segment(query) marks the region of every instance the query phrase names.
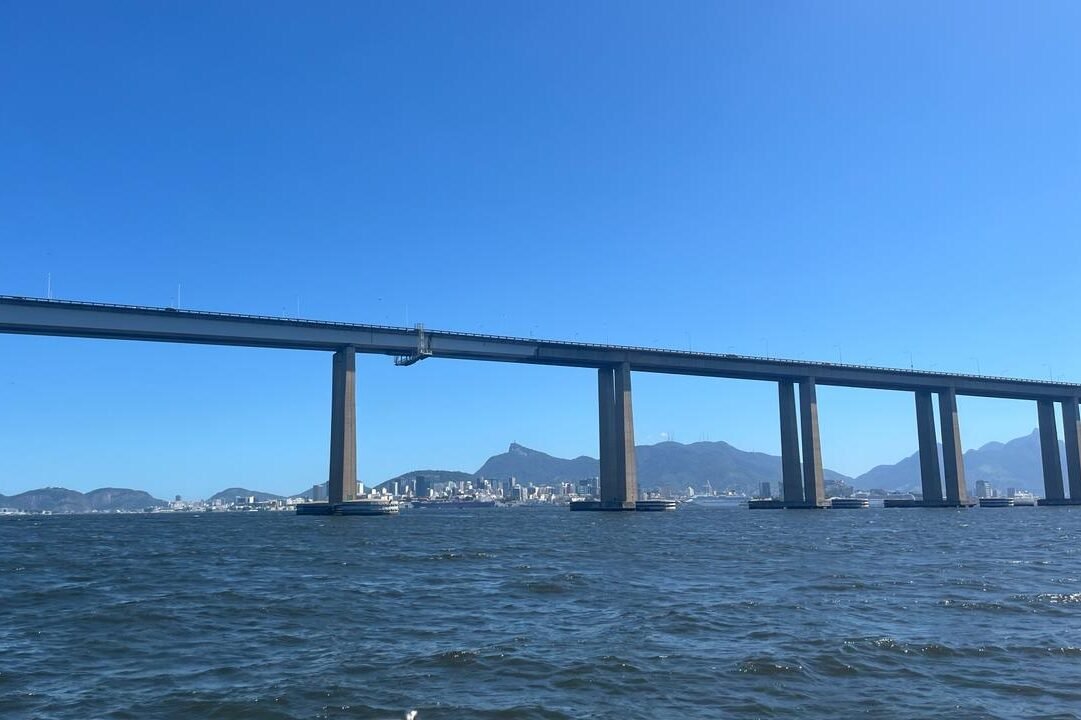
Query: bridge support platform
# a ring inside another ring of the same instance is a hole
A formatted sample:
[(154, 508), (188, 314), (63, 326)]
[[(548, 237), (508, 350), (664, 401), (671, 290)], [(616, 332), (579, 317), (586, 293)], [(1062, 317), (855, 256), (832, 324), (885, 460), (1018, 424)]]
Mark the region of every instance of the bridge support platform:
[(296, 508), (296, 515), (364, 515), (368, 516), (379, 515), (391, 515), (398, 514), (399, 508), (397, 503), (389, 499), (372, 499), (368, 500), (357, 500), (339, 503), (319, 502), (313, 502), (298, 504)]

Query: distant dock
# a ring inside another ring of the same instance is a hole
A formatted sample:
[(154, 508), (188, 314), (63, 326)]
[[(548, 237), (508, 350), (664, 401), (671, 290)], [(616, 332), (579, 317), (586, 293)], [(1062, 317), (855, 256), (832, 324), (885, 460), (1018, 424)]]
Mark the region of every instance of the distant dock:
[(296, 515), (335, 515), (340, 516), (351, 515), (395, 515), (399, 513), (399, 504), (391, 499), (368, 499), (336, 503), (322, 502), (312, 502), (299, 504), (296, 511)]

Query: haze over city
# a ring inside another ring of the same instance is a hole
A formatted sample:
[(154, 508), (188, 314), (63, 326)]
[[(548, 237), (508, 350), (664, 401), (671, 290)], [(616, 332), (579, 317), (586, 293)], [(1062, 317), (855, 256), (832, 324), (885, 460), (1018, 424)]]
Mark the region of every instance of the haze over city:
[[(4, 10), (0, 41), (14, 60), (0, 70), (6, 101), (0, 128), (6, 158), (0, 169), (0, 293), (438, 328), (1081, 382), (1075, 291), (1065, 269), (1077, 265), (1081, 153), (1077, 6), (1051, 4), (1037, 17), (1005, 4), (794, 7), (697, 5), (673, 15), (660, 5), (631, 4), (616, 17), (601, 6), (517, 6), (478, 2), (467, 6), (330, 5), (301, 13), (288, 4), (266, 4), (257, 17), (231, 6), (191, 8), (11, 5)], [(330, 357), (316, 353), (0, 336), (0, 493), (52, 485), (84, 490), (113, 484), (199, 498), (233, 485), (289, 494), (326, 479)], [(514, 441), (564, 457), (596, 454), (596, 377), (588, 371), (446, 361), (396, 368), (383, 356), (358, 360), (358, 478), (369, 486), (418, 467), (472, 470)], [(775, 387), (770, 384), (635, 374), (636, 441), (722, 439), (744, 450), (779, 453)], [(917, 448), (911, 395), (821, 387), (819, 397), (824, 464), (851, 476), (911, 454)], [(965, 449), (1029, 434), (1037, 421), (1032, 403), (963, 397), (961, 436)]]

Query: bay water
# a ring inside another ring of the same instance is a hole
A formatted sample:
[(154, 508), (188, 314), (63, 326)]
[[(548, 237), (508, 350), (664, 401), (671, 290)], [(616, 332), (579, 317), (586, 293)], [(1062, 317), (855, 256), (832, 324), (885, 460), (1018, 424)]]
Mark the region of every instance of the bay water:
[(543, 508), (405, 511), (398, 517), (299, 517), (281, 512), (0, 517), (0, 718), (399, 718), (416, 709), (418, 720), (461, 718), (1070, 718), (1081, 717), (1081, 508), (807, 511), (684, 508), (671, 513), (579, 513)]

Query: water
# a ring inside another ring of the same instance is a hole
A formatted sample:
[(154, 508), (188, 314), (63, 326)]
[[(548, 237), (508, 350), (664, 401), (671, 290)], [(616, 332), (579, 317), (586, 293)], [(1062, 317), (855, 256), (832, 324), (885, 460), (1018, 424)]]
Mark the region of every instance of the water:
[(669, 514), (589, 514), (556, 509), (422, 510), (391, 517), (318, 518), (277, 514), (0, 517), (0, 718), (399, 718), (417, 708), (419, 720), (446, 718), (1075, 718), (1081, 708), (1081, 511), (1065, 507), (996, 510), (763, 511), (688, 508)]

